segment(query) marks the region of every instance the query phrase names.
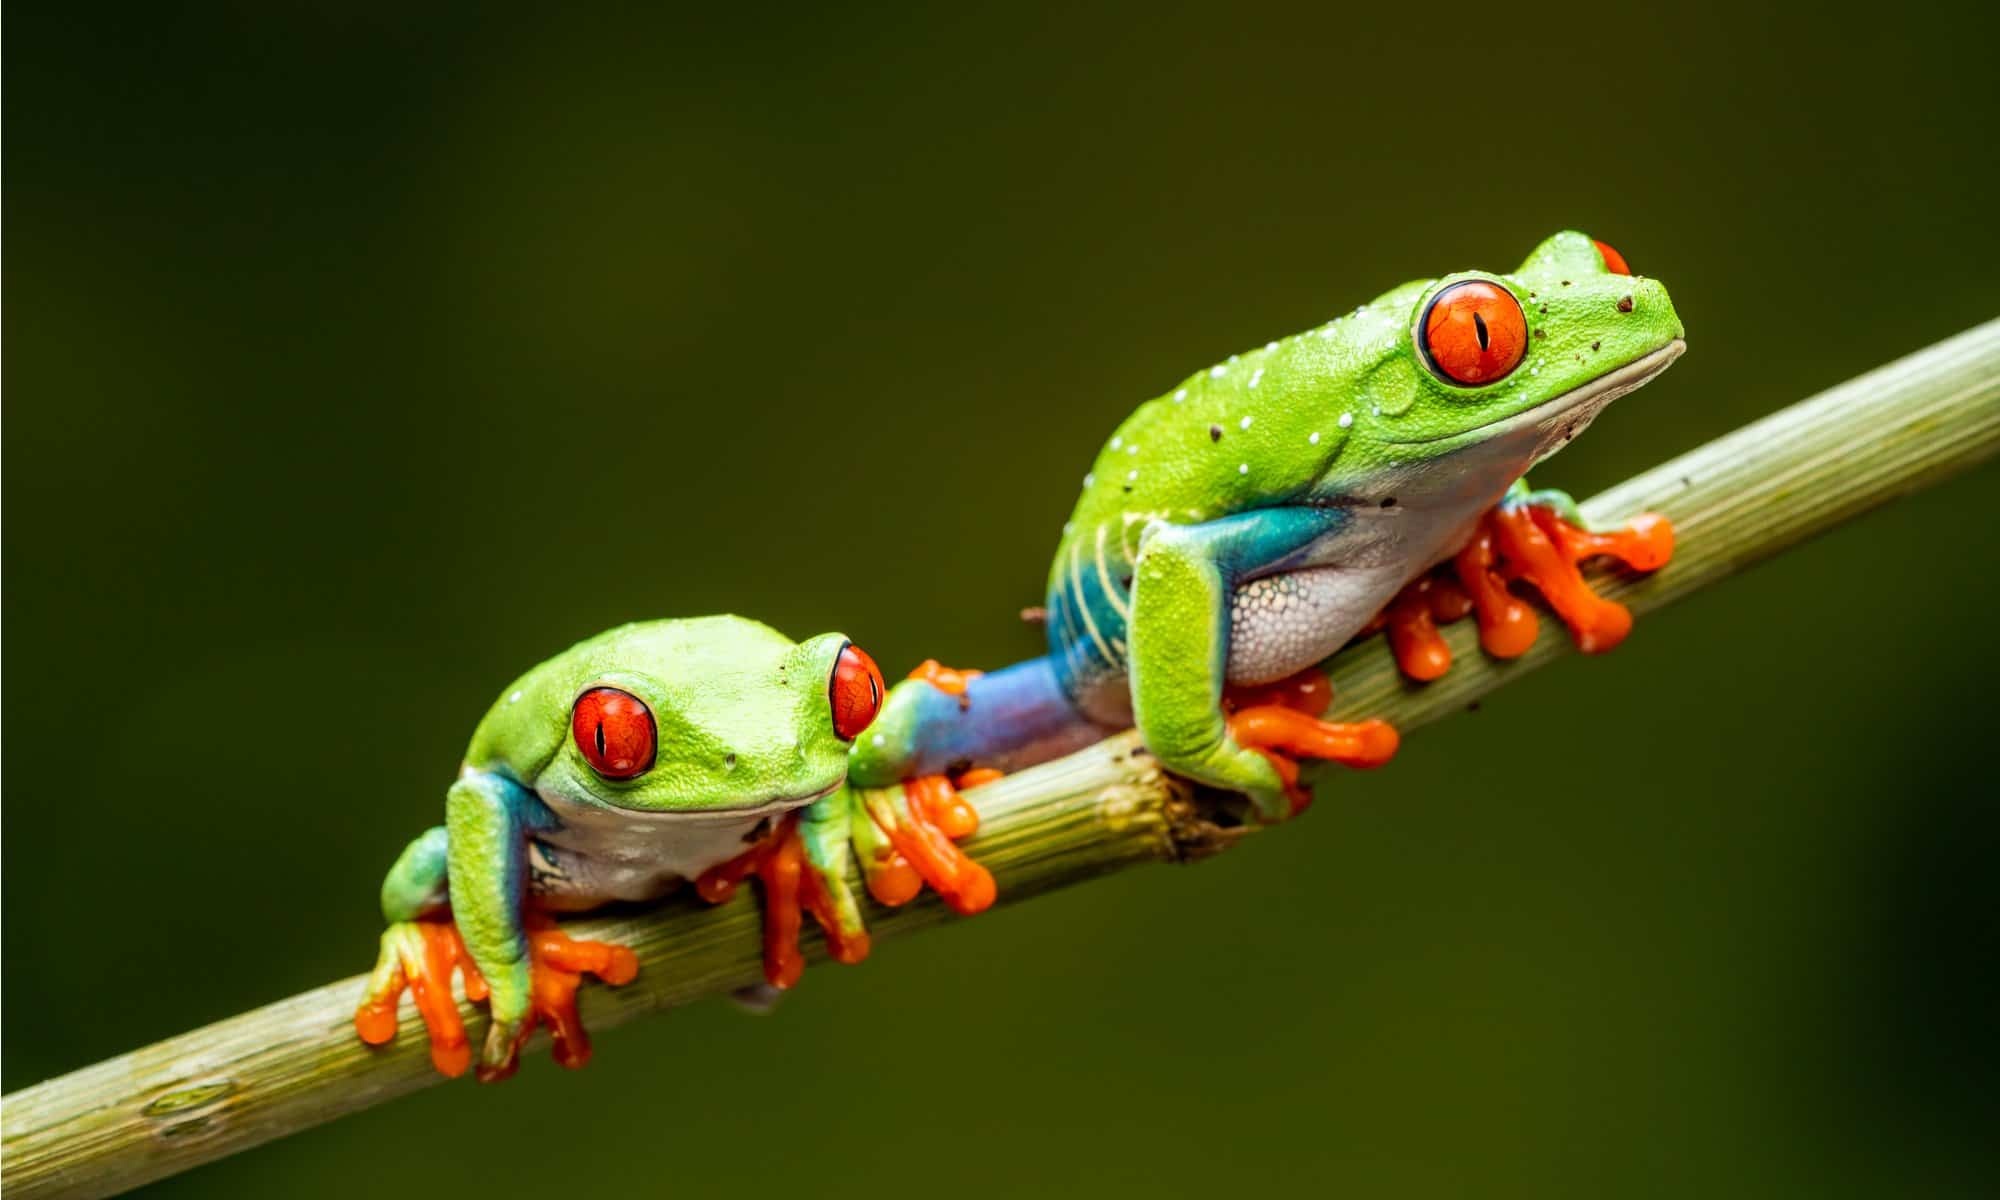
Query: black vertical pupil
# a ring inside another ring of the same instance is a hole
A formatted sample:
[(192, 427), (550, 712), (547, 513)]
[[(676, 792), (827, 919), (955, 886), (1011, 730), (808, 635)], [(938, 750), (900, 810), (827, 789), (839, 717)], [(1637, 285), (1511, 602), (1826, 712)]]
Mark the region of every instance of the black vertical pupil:
[(606, 743), (603, 723), (600, 719), (595, 728), (595, 741), (597, 753), (601, 759), (607, 756)]
[(1474, 311), (1473, 318), (1475, 325), (1477, 340), (1482, 351), (1489, 350), (1489, 331), (1481, 313)]

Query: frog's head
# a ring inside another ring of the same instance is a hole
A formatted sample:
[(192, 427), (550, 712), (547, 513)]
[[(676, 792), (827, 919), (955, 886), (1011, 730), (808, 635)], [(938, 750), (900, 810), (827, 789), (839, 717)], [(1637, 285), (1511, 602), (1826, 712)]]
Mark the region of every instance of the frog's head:
[(1632, 273), (1617, 250), (1574, 231), (1547, 238), (1513, 273), (1463, 272), (1397, 289), (1371, 304), (1374, 317), (1400, 331), (1389, 351), (1365, 366), (1359, 388), (1367, 406), (1355, 415), (1355, 437), (1366, 445), (1364, 457), (1403, 463), (1441, 457), (1475, 444), (1519, 441), (1527, 463), (1547, 457), (1582, 430), (1608, 403), (1647, 382), (1673, 362), (1685, 348), (1682, 325), (1662, 283)]
[(547, 692), (549, 716), (563, 723), (563, 735), (534, 784), (579, 803), (651, 812), (702, 813), (780, 812), (824, 795), (843, 782), (850, 742), (875, 718), (885, 690), (873, 660), (838, 633), (795, 644), (767, 626), (734, 616), (651, 622), (612, 631), (553, 661)]

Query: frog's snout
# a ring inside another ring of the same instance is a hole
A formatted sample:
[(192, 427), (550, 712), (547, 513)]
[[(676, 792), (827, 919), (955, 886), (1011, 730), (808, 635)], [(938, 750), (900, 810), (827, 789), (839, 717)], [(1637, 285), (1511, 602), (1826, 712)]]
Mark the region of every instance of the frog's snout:
[(1657, 280), (1635, 276), (1630, 279), (1630, 287), (1617, 296), (1612, 305), (1619, 317), (1637, 317), (1658, 330), (1662, 341), (1678, 341), (1685, 337), (1684, 326), (1664, 285)]

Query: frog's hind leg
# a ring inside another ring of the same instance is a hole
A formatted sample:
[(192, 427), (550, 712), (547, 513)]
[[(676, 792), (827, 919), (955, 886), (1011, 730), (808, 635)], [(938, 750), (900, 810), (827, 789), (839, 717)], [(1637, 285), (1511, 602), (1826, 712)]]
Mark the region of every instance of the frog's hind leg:
[(1311, 790), (1300, 783), (1300, 760), (1328, 761), (1363, 770), (1388, 764), (1399, 748), (1399, 734), (1389, 723), (1375, 718), (1356, 722), (1331, 722), (1321, 719), (1334, 697), (1330, 680), (1320, 668), (1311, 668), (1273, 684), (1226, 689), (1223, 702), (1230, 736), (1241, 745), (1264, 756), (1281, 777), (1294, 815), (1310, 804)]
[(1335, 726), (1285, 704), (1249, 704), (1230, 716), (1223, 701), (1227, 669), (1243, 645), (1232, 642), (1231, 600), (1237, 581), (1304, 551), (1318, 539), (1338, 533), (1348, 517), (1338, 510), (1307, 508), (1259, 509), (1194, 526), (1156, 525), (1142, 538), (1129, 625), (1133, 714), (1140, 734), (1166, 770), (1211, 786), (1248, 795), (1264, 822), (1284, 821), (1300, 807), (1293, 757), (1325, 754), (1360, 766), (1393, 753), (1393, 732), (1380, 721), (1354, 727)]

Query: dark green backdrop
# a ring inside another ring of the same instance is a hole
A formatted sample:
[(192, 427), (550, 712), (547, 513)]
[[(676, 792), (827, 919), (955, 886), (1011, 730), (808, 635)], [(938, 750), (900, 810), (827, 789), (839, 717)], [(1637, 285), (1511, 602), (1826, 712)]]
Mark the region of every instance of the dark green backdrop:
[[(536, 658), (625, 618), (738, 610), (797, 634), (842, 628), (898, 672), (925, 655), (992, 666), (1034, 649), (1019, 624), (1087, 460), (1127, 408), (1192, 367), (1314, 322), (1413, 275), (1513, 264), (1543, 233), (1572, 224), (1612, 242), (1674, 289), (1692, 352), (1544, 475), (1585, 493), (1854, 373), (1995, 315), (1994, 6), (1478, 5), (1193, 10), (852, 13), (729, 5), (686, 19), (628, 13), (525, 20), (395, 5), (220, 6), (184, 13), (10, 7), (6, 42), (5, 1085), (10, 1089), (360, 969), (372, 959), (377, 879), (405, 838), (434, 819), (463, 741), (497, 687)], [(885, 948), (863, 969), (821, 969), (769, 1020), (712, 1002), (606, 1035), (582, 1076), (536, 1061), (506, 1088), (440, 1087), (160, 1186), (157, 1195), (1011, 1195), (1030, 1185), (1066, 1192), (1227, 1195), (1242, 1187), (1343, 1195), (1944, 1194), (1992, 1182), (1996, 1123), (1994, 682), (1997, 471), (1990, 469), (1879, 514), (1650, 620), (1610, 659), (1567, 662), (1412, 740), (1393, 769), (1326, 789), (1310, 818), (1196, 871), (1146, 870)]]

